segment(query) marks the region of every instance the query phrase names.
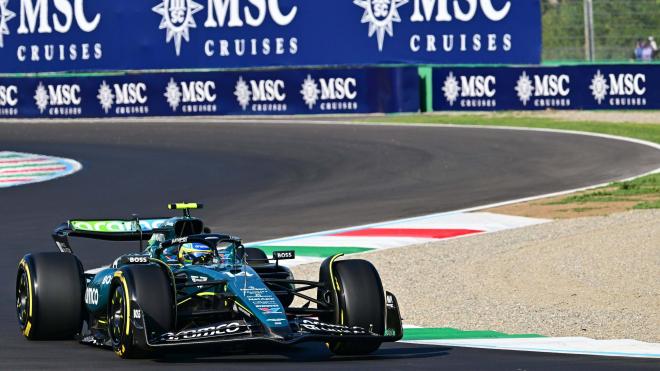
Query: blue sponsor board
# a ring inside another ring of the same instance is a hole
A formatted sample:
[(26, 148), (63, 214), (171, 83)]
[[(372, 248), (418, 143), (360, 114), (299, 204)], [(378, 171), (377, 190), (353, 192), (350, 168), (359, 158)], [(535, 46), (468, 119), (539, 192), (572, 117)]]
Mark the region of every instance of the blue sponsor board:
[(539, 64), (541, 51), (541, 21), (540, 0), (332, 0), (140, 0), (0, 0), (0, 73), (64, 71), (168, 69), (195, 68), (239, 68), (271, 66), (304, 66), (406, 63), (417, 64), (500, 63)]
[(167, 73), (110, 75), (106, 76), (68, 77), (0, 78), (0, 117), (31, 118), (122, 117), (190, 115), (248, 115), (398, 112), (416, 112), (420, 108), (419, 79), (416, 68), (355, 68), (351, 69), (317, 69), (229, 72)]
[(539, 67), (457, 68), (437, 68), (433, 70), (433, 110), (438, 111), (467, 110), (485, 111), (500, 110), (587, 109), (593, 110), (604, 109), (660, 109), (660, 65), (594, 65), (589, 66)]

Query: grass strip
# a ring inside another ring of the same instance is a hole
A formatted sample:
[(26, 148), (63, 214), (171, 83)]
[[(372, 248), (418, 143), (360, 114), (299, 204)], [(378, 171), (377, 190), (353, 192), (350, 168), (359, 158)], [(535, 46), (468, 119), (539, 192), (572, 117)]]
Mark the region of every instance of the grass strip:
[[(555, 202), (548, 203), (548, 205), (558, 205), (596, 203), (621, 202), (635, 202), (634, 209), (651, 209), (660, 208), (660, 174), (653, 174), (644, 177), (624, 182), (615, 182), (606, 187), (590, 192), (572, 195)], [(651, 200), (638, 198), (641, 196), (653, 198)]]
[(634, 206), (633, 209), (641, 210), (654, 209), (660, 209), (660, 200), (654, 200), (656, 201), (644, 202), (640, 203)]
[(471, 339), (483, 339), (506, 338), (539, 338), (544, 336), (536, 334), (509, 334), (493, 331), (464, 331), (452, 328), (406, 328), (404, 332), (403, 340), (413, 341), (414, 340), (438, 340)]

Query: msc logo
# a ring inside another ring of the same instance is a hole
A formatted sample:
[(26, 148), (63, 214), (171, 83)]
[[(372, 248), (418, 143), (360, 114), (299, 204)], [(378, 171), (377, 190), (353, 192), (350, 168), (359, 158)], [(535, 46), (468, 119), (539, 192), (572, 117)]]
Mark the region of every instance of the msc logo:
[[(277, 26), (287, 26), (293, 21), (297, 13), (297, 6), (293, 6), (287, 13), (283, 12), (278, 0), (208, 0), (206, 19), (204, 23), (204, 28), (235, 27), (243, 27), (247, 25), (253, 27), (258, 27), (262, 25), (268, 16)], [(159, 29), (166, 29), (166, 43), (174, 40), (176, 55), (180, 55), (181, 44), (182, 40), (189, 41), (190, 30), (198, 27), (193, 15), (204, 9), (202, 5), (192, 0), (159, 0), (163, 2), (151, 9), (162, 17)]]
[(321, 100), (320, 109), (325, 111), (332, 110), (357, 110), (357, 102), (353, 102), (357, 97), (357, 80), (351, 77), (345, 78), (320, 78), (317, 80), (308, 75), (302, 85), (301, 93), (304, 101), (310, 110), (314, 108), (319, 100)]
[[(288, 13), (284, 14), (279, 4), (279, 0), (247, 0), (253, 8), (248, 7), (245, 0), (208, 0), (208, 9), (207, 18), (204, 24), (205, 28), (223, 27), (229, 14), (229, 18), (227, 24), (228, 27), (243, 27), (244, 23), (253, 27), (260, 27), (268, 16), (279, 26), (287, 26), (293, 21), (297, 13), (297, 6), (291, 7)], [(241, 2), (246, 6), (240, 7)], [(241, 17), (241, 9), (242, 13), (243, 17)]]
[(9, 35), (10, 33), (8, 26), (8, 21), (15, 17), (15, 13), (9, 10), (7, 7), (8, 0), (0, 0), (0, 48), (4, 47), (4, 35)]
[(570, 93), (570, 77), (564, 74), (560, 75), (548, 74), (542, 75), (534, 74), (531, 79), (524, 70), (517, 82), (515, 89), (517, 93), (519, 100), (526, 106), (529, 101), (533, 98), (533, 105), (537, 107), (547, 107), (570, 106), (570, 99), (566, 98)]
[(250, 80), (247, 82), (240, 76), (236, 84), (234, 94), (237, 98), (237, 101), (244, 111), (250, 106), (253, 112), (285, 111), (288, 108), (284, 102), (286, 97), (284, 80), (272, 80), (268, 79), (256, 80)]
[(369, 23), (369, 38), (376, 34), (379, 51), (383, 50), (385, 34), (387, 33), (390, 37), (394, 37), (394, 23), (400, 23), (401, 19), (398, 8), (409, 2), (406, 0), (354, 0), (354, 4), (364, 9), (361, 23)]
[[(509, 13), (511, 6), (511, 1), (506, 1), (500, 9), (496, 9), (491, 0), (467, 0), (467, 10), (455, 0), (453, 0), (453, 9), (454, 18), (460, 21), (467, 22), (471, 21), (475, 16), (479, 8), (489, 20), (497, 22), (503, 20)], [(449, 22), (453, 19), (450, 13), (449, 4), (449, 0), (414, 0), (414, 10), (410, 20), (413, 22), (421, 22), (433, 20), (437, 22)], [(433, 16), (435, 10), (435, 17)]]
[(17, 86), (13, 85), (5, 86), (0, 84), (0, 107), (4, 107), (8, 106), (12, 107), (17, 105), (18, 101), (17, 94), (18, 96), (18, 90)]
[(641, 73), (636, 74), (626, 73), (622, 73), (616, 74), (610, 73), (607, 79), (599, 69), (593, 78), (590, 87), (592, 94), (599, 105), (610, 95), (608, 103), (613, 106), (643, 106), (647, 105), (645, 96), (646, 92), (646, 75)]
[(34, 97), (36, 105), (42, 115), (47, 108), (49, 115), (79, 115), (81, 112), (80, 103), (81, 105), (81, 90), (79, 85), (75, 84), (49, 84), (45, 86), (40, 82), (35, 91)]
[(18, 90), (17, 86), (13, 85), (0, 85), (0, 116), (17, 116), (19, 111), (17, 107), (18, 101)]
[[(80, 31), (88, 33), (95, 31), (100, 23), (102, 14), (91, 14), (85, 11), (85, 5), (84, 0), (0, 0), (0, 48), (4, 47), (4, 35), (10, 35), (9, 21), (18, 17), (18, 26), (15, 32), (19, 35), (48, 34), (56, 33), (67, 34), (76, 26)], [(102, 55), (102, 45), (98, 43), (44, 44), (33, 37), (23, 38), (36, 43), (30, 45), (20, 44), (16, 50), (16, 59), (21, 62), (31, 61), (29, 62), (101, 59)], [(9, 3), (18, 4), (17, 8), (11, 9), (7, 8)]]
[(507, 1), (498, 9), (492, 4), (492, 0), (466, 0), (467, 6), (460, 5), (458, 1), (453, 1), (453, 18), (450, 9), (448, 0), (353, 0), (354, 4), (365, 10), (360, 23), (368, 23), (369, 27), (368, 36), (372, 37), (376, 33), (379, 51), (383, 50), (385, 34), (394, 37), (394, 24), (402, 21), (399, 8), (412, 2), (413, 11), (410, 17), (410, 22), (450, 22), (454, 19), (464, 22), (468, 22), (472, 20), (480, 9), (487, 19), (496, 22), (503, 20), (509, 13), (511, 8), (511, 1)]
[(477, 75), (473, 75), (467, 76), (463, 75), (459, 76), (460, 82), (451, 71), (446, 78), (442, 89), (447, 102), (452, 106), (460, 97), (460, 107), (496, 107), (496, 100), (492, 99), (496, 93), (495, 84), (496, 86), (496, 80), (495, 76), (489, 75), (485, 76)]
[(177, 83), (172, 77), (166, 88), (164, 95), (173, 111), (176, 112), (177, 108), (182, 104), (182, 112), (216, 112), (217, 107), (214, 103), (218, 97), (215, 92), (216, 86), (214, 81), (197, 81), (181, 82)]
[(191, 0), (163, 0), (164, 1), (151, 9), (163, 17), (158, 29), (166, 29), (166, 42), (169, 43), (173, 38), (174, 40), (176, 55), (180, 55), (181, 43), (182, 39), (189, 40), (189, 32), (190, 28), (196, 28), (196, 23), (192, 15), (204, 9), (201, 5)]
[(115, 91), (116, 103), (118, 105), (139, 104), (143, 104), (147, 102), (146, 89), (147, 89), (146, 84), (141, 82), (139, 83), (132, 83), (114, 84)]
[[(48, 33), (52, 33), (53, 29), (59, 33), (65, 33), (69, 32), (74, 22), (80, 30), (87, 32), (91, 32), (96, 29), (101, 19), (101, 15), (96, 13), (90, 21), (85, 13), (84, 6), (84, 0), (54, 0), (53, 4), (57, 12), (54, 12), (49, 9), (49, 0), (20, 0), (20, 25), (17, 31), (18, 34)], [(52, 18), (52, 28), (49, 22)], [(2, 0), (6, 4), (8, 0)]]
[(149, 110), (146, 104), (148, 100), (146, 84), (141, 82), (135, 83), (116, 83), (109, 86), (104, 79), (99, 87), (97, 97), (102, 108), (106, 114), (116, 105), (115, 110), (115, 114), (146, 114)]
[(474, 97), (479, 98), (488, 97), (492, 97), (495, 95), (496, 91), (494, 87), (496, 80), (494, 76), (488, 75), (490, 76), (461, 76), (461, 97)]
[[(7, 22), (16, 17), (16, 12), (20, 12), (20, 23), (16, 34), (30, 34), (37, 33), (48, 34), (53, 32), (53, 28), (57, 33), (65, 33), (69, 32), (74, 22), (80, 30), (87, 32), (91, 32), (96, 29), (101, 19), (101, 14), (96, 14), (90, 21), (85, 13), (83, 0), (74, 0), (73, 2), (68, 0), (54, 0), (55, 12), (49, 10), (49, 0), (20, 0), (20, 8), (13, 11), (8, 8), (8, 4), (9, 0), (0, 0), (0, 48), (4, 46), (3, 36), (11, 34)], [(52, 28), (49, 22), (52, 18)]]

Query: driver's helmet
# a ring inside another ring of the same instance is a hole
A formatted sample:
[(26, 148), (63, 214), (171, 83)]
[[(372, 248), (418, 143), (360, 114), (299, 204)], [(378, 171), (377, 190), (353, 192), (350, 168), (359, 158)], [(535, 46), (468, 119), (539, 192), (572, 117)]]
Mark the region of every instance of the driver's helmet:
[(213, 253), (212, 249), (208, 246), (204, 244), (200, 243), (186, 243), (181, 245), (178, 252), (178, 260), (183, 264), (203, 264), (212, 263)]

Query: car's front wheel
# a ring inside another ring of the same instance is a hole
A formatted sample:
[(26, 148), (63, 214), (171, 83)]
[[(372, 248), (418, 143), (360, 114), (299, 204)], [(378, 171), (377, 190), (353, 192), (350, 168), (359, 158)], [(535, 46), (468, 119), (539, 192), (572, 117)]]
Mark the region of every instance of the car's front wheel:
[[(164, 270), (156, 264), (127, 266), (116, 272), (111, 287), (108, 308), (108, 334), (111, 340), (114, 352), (122, 358), (135, 358), (149, 355), (151, 351), (147, 344), (147, 335), (152, 334), (160, 334), (173, 330), (174, 320), (174, 294), (170, 279)], [(146, 328), (142, 327), (143, 323)]]
[[(376, 268), (369, 262), (364, 260), (354, 259), (334, 262), (331, 266), (332, 275), (320, 278), (328, 285), (335, 285), (337, 296), (337, 302), (335, 306), (335, 316), (323, 319), (345, 326), (358, 326), (380, 336), (384, 336), (385, 318), (385, 301), (382, 283)], [(360, 341), (337, 341), (328, 343), (329, 349), (334, 353), (340, 355), (359, 355), (372, 353), (378, 349), (382, 343), (378, 340), (362, 340)]]
[(112, 342), (113, 350), (120, 356), (124, 358), (130, 358), (138, 353), (133, 344), (132, 333), (135, 333), (135, 329), (132, 325), (129, 317), (130, 309), (130, 299), (127, 288), (122, 282), (117, 282), (113, 287), (111, 292), (109, 308), (108, 327), (110, 338)]

